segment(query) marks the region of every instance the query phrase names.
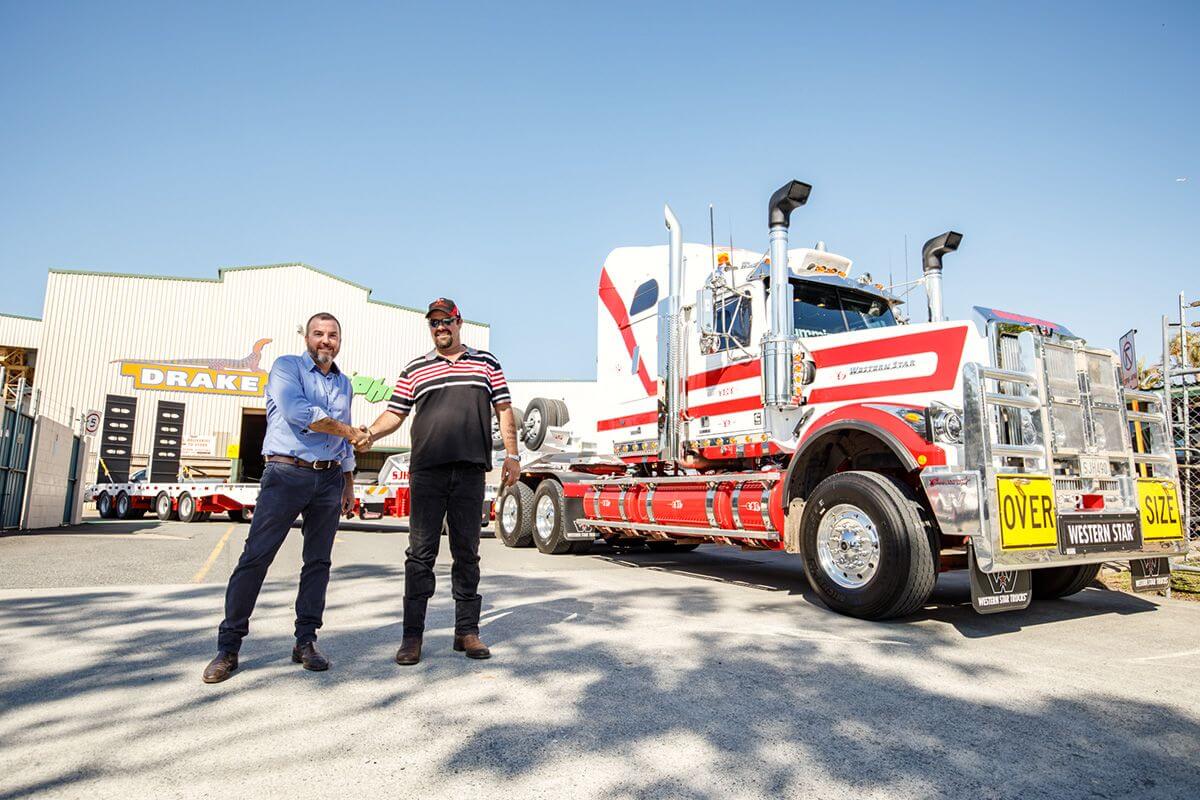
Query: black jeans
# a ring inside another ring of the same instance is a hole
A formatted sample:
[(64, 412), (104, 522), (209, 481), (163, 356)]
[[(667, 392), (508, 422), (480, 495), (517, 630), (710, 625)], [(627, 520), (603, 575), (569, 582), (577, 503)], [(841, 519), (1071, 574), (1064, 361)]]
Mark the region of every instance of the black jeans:
[(453, 560), (451, 573), (453, 597), (455, 601), (455, 635), (478, 634), (481, 602), (477, 589), (480, 576), (479, 551), (485, 468), (477, 464), (455, 463), (415, 471), (410, 474), (411, 505), (409, 546), (406, 552), (403, 635), (419, 636), (423, 633), (427, 603), (435, 589), (434, 565), (439, 551), (443, 519), (447, 520), (449, 531), (449, 545)]
[(331, 552), (340, 517), (344, 476), (338, 469), (316, 470), (269, 461), (265, 467), (248, 537), (242, 554), (228, 584), (225, 603), (225, 618), (219, 627), (218, 650), (237, 652), (249, 630), (249, 621), (268, 569), (296, 519), (302, 512), (303, 562), (296, 604), (295, 636), (298, 643), (316, 641), (316, 630), (321, 627), (331, 563)]

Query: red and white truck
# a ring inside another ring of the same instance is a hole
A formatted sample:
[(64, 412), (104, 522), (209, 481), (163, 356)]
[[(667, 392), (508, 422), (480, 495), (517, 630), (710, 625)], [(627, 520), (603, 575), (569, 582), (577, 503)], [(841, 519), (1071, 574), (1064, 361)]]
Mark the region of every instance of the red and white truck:
[(766, 254), (683, 243), (680, 223), (667, 206), (668, 246), (619, 248), (608, 255), (599, 278), (597, 390), (607, 404), (594, 455), (557, 454), (526, 464), (519, 483), (498, 497), (497, 534), (507, 544), (558, 554), (586, 550), (596, 538), (674, 550), (712, 542), (799, 554), (812, 589), (832, 610), (873, 620), (910, 614), (925, 605), (941, 571), (970, 569), (974, 607), (984, 613), (1025, 607), (1032, 599), (1061, 597), (1083, 589), (1106, 560), (1127, 559), (1145, 585), (1162, 585), (1169, 557), (1185, 553), (1175, 463), (1160, 395), (1121, 388), (1113, 352), (1089, 346), (1060, 324), (980, 307), (973, 320), (948, 321), (942, 312), (942, 260), (962, 239), (953, 231), (930, 240), (921, 253), (929, 321), (908, 325), (898, 314), (900, 299), (867, 275), (853, 276), (851, 260), (823, 249), (788, 249), (790, 215), (808, 200), (811, 186), (794, 180), (775, 192), (769, 203), (769, 249)]

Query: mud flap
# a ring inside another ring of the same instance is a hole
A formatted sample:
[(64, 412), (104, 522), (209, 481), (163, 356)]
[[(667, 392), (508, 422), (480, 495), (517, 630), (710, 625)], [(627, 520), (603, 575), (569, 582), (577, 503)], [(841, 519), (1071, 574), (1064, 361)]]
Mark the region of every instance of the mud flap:
[(784, 535), (785, 553), (801, 553), (800, 536), (800, 525), (805, 501), (798, 498), (790, 502), (786, 513), (784, 529)]
[(970, 582), (972, 605), (978, 613), (987, 614), (1023, 609), (1029, 606), (1032, 596), (1032, 584), (1030, 570), (1015, 570), (999, 571), (988, 574), (979, 569), (974, 556), (974, 547), (969, 547), (968, 551)]
[(1155, 558), (1133, 559), (1129, 561), (1131, 574), (1131, 587), (1134, 592), (1143, 593), (1151, 593), (1167, 589), (1170, 584), (1170, 565), (1167, 557), (1159, 557)]

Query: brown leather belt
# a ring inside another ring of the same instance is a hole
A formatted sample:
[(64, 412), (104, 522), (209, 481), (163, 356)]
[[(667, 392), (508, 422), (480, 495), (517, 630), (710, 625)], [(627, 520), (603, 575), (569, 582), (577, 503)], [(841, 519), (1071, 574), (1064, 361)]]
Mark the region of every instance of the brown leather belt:
[(271, 462), (285, 463), (291, 465), (316, 470), (326, 470), (340, 466), (340, 462), (331, 460), (319, 461), (312, 462), (290, 456), (282, 455), (267, 455), (264, 460)]

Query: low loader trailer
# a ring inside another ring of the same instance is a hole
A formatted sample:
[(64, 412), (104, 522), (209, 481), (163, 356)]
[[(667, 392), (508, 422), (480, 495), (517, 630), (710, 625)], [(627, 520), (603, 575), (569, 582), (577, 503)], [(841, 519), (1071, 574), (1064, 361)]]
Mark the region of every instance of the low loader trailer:
[(970, 320), (947, 321), (942, 308), (943, 258), (958, 248), (963, 236), (951, 230), (926, 242), (921, 255), (928, 321), (909, 325), (900, 314), (901, 299), (868, 275), (851, 276), (852, 261), (823, 247), (789, 249), (790, 215), (808, 201), (811, 186), (793, 180), (774, 193), (768, 202), (769, 250), (763, 253), (684, 243), (679, 221), (667, 206), (668, 246), (616, 248), (607, 258), (599, 275), (597, 382), (610, 412), (597, 425), (597, 452), (585, 455), (560, 453), (524, 463), (519, 482), (497, 497), (497, 536), (510, 547), (535, 546), (544, 554), (580, 553), (599, 539), (677, 551), (712, 542), (799, 555), (812, 590), (833, 610), (869, 620), (909, 615), (926, 604), (939, 573), (970, 570), (973, 605), (982, 613), (1025, 608), (1033, 599), (1069, 596), (1091, 583), (1105, 560), (1129, 560), (1137, 586), (1164, 586), (1171, 557), (1186, 553), (1172, 440), (1160, 394), (1122, 388), (1114, 352), (1089, 345), (1061, 324), (980, 306)]

